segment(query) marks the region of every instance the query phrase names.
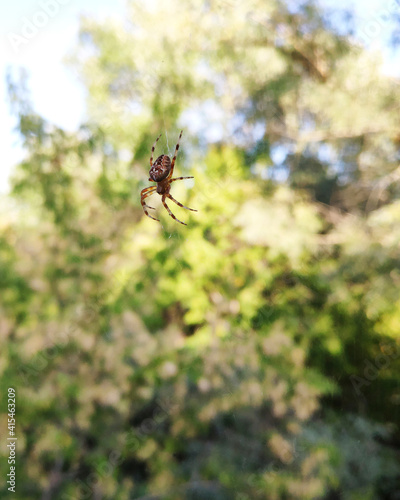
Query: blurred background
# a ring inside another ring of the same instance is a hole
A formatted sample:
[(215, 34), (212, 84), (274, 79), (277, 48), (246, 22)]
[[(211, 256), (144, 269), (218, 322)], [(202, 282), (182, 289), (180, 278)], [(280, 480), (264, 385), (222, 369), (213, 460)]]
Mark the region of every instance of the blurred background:
[[(21, 500), (157, 500), (400, 499), (400, 99), (400, 2), (283, 1), (263, 0), (112, 1), (32, 0), (12, 4), (2, 15), (0, 65), (2, 160), (0, 183), (0, 497)], [(140, 191), (147, 186), (151, 146), (161, 132), (155, 155), (172, 154), (183, 129), (174, 175), (195, 177), (172, 185), (172, 195), (198, 213), (170, 205), (185, 227), (169, 217), (156, 193), (148, 200), (160, 222), (145, 217), (140, 202)], [(9, 492), (7, 389), (16, 392), (16, 493)]]

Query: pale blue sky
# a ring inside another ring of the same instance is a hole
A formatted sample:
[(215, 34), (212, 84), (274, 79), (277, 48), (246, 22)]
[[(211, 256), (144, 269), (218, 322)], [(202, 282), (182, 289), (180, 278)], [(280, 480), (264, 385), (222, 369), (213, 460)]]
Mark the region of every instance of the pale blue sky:
[[(124, 0), (19, 0), (2, 5), (0, 20), (0, 114), (0, 125), (2, 160), (0, 171), (0, 192), (7, 192), (8, 178), (12, 167), (22, 156), (22, 151), (12, 130), (15, 124), (6, 101), (5, 75), (7, 67), (25, 66), (29, 73), (29, 86), (36, 111), (47, 119), (69, 130), (75, 129), (81, 122), (85, 114), (85, 96), (83, 87), (69, 69), (64, 66), (62, 61), (65, 54), (76, 44), (79, 25), (79, 15), (83, 13), (100, 18), (112, 16), (120, 16), (124, 11)], [(389, 52), (385, 47), (387, 40), (388, 24), (385, 20), (385, 11), (400, 9), (394, 0), (355, 0), (351, 1), (339, 0), (320, 0), (321, 4), (333, 7), (354, 6), (359, 36), (370, 46), (385, 50), (386, 71), (398, 75), (400, 67), (400, 58)], [(18, 36), (23, 35), (31, 36), (27, 43), (22, 43)], [(36, 33), (32, 32), (32, 21), (41, 26)], [(47, 8), (48, 14), (43, 13)]]

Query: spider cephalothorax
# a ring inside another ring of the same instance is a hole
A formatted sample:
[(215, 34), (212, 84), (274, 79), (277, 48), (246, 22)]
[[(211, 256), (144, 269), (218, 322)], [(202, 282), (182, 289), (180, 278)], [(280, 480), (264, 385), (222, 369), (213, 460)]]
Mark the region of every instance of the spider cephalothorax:
[(157, 186), (151, 186), (146, 188), (141, 191), (141, 203), (144, 211), (147, 216), (157, 221), (160, 220), (153, 217), (147, 212), (147, 208), (154, 209), (154, 208), (147, 205), (144, 200), (153, 193), (156, 192), (162, 196), (162, 202), (171, 217), (183, 225), (188, 225), (179, 220), (174, 216), (166, 203), (165, 199), (168, 198), (174, 202), (179, 206), (192, 211), (198, 211), (182, 205), (169, 194), (172, 182), (179, 180), (194, 178), (192, 177), (184, 177), (172, 178), (175, 162), (179, 148), (179, 143), (183, 131), (181, 131), (172, 161), (167, 155), (160, 155), (153, 164), (153, 156), (156, 144), (160, 137), (158, 137), (153, 145), (151, 152), (149, 177), (149, 181), (157, 182)]

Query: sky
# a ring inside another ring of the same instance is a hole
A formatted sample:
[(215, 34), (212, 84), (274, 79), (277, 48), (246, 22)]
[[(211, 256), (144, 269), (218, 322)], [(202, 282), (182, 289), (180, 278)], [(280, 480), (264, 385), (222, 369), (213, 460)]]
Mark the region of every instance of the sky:
[[(46, 119), (67, 130), (75, 130), (85, 118), (85, 91), (78, 78), (62, 61), (77, 43), (80, 14), (86, 14), (99, 19), (123, 16), (125, 0), (20, 0), (12, 2), (3, 3), (0, 18), (0, 128), (2, 159), (0, 167), (0, 194), (8, 191), (8, 179), (14, 165), (23, 158), (23, 151), (14, 130), (16, 123), (10, 112), (7, 100), (6, 75), (8, 68), (14, 69), (22, 66), (27, 69), (29, 76), (29, 88), (35, 111)], [(399, 76), (400, 71), (400, 56), (391, 52), (387, 46), (387, 38), (390, 26), (386, 16), (389, 11), (400, 13), (400, 0), (397, 5), (396, 0), (318, 0), (322, 6), (335, 7), (354, 7), (357, 29), (357, 35), (366, 45), (383, 50), (385, 58), (385, 72)]]

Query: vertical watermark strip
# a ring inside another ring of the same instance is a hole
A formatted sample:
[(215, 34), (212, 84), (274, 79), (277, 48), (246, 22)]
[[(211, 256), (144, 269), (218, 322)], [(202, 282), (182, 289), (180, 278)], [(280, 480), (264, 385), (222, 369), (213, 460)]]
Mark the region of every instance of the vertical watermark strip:
[(16, 391), (12, 388), (8, 388), (8, 403), (7, 407), (8, 411), (8, 435), (7, 439), (8, 457), (9, 472), (7, 474), (7, 479), (8, 491), (15, 493), (16, 489), (16, 443), (17, 439), (16, 435)]

